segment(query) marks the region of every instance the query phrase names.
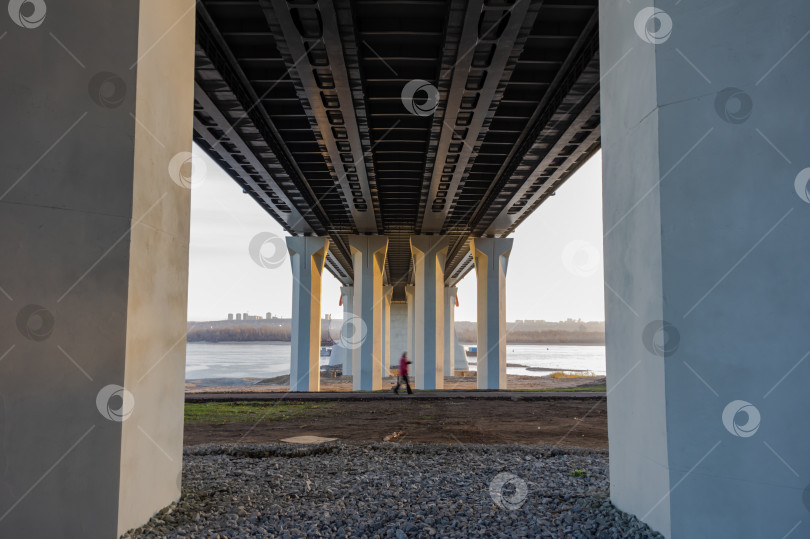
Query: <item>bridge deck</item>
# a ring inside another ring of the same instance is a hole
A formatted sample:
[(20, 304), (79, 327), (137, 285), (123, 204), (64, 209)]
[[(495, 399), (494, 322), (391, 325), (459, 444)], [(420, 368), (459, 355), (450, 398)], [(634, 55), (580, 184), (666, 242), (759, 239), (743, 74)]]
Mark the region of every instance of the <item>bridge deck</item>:
[(292, 235), (315, 234), (332, 240), (326, 267), (346, 286), (353, 282), (348, 236), (356, 233), (386, 234), (389, 240), (385, 278), (395, 286), (394, 300), (404, 300), (404, 285), (413, 281), (409, 235), (433, 232), (451, 237), (446, 275), (447, 285), (453, 285), (472, 268), (468, 241), (475, 236), (506, 237), (600, 147), (597, 0), (497, 2), (489, 0), (336, 0), (311, 3), (279, 0), (202, 0), (198, 6), (194, 139), (230, 176)]

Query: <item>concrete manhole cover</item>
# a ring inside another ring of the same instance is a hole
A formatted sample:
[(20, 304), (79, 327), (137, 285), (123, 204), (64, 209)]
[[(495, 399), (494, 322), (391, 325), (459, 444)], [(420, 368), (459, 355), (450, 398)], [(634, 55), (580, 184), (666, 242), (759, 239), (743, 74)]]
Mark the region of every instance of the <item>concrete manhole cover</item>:
[(323, 443), (333, 441), (338, 439), (336, 438), (330, 438), (311, 435), (305, 435), (301, 436), (298, 436), (287, 438), (280, 440), (283, 442), (289, 443), (308, 444), (312, 444)]

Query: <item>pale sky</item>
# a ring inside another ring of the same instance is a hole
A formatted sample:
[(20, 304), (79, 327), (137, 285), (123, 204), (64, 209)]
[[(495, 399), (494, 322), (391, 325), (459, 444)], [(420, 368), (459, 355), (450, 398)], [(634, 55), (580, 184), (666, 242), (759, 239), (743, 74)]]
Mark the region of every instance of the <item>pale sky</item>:
[[(588, 162), (516, 230), (507, 273), (507, 320), (540, 319), (551, 321), (579, 318), (604, 321), (604, 301), (602, 259), (601, 151)], [(230, 313), (245, 312), (264, 317), (266, 312), (285, 317), (290, 317), (292, 276), (288, 257), (272, 268), (262, 267), (253, 260), (248, 249), (251, 239), (258, 233), (269, 232), (285, 237), (284, 229), (195, 145), (194, 153), (202, 158), (193, 163), (188, 319), (192, 321), (223, 320)], [(459, 307), (456, 312), (456, 320), (476, 320), (475, 275), (473, 270), (459, 284)], [(339, 282), (325, 270), (322, 291), (322, 312), (341, 318)], [(267, 247), (262, 254), (275, 260)]]

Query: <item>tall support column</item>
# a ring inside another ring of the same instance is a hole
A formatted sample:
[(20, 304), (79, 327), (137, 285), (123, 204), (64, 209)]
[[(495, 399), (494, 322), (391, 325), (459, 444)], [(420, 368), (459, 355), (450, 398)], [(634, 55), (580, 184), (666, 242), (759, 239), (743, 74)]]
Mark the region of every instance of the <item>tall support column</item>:
[(477, 385), (478, 389), (507, 389), (506, 365), (506, 278), (508, 260), (514, 240), (510, 238), (474, 238), (471, 243), (477, 282)]
[(290, 382), (290, 392), (307, 391), (317, 392), (320, 388), (321, 297), (322, 276), (329, 245), (328, 237), (301, 236), (286, 238), (292, 269), (293, 277)]
[(444, 287), (444, 376), (451, 376), (454, 374), (455, 364), (455, 327), (454, 322), (455, 304), (458, 287)]
[(440, 236), (421, 235), (411, 236), (410, 240), (414, 269), (415, 291), (414, 300), (415, 316), (414, 337), (414, 365), (415, 387), (419, 389), (442, 389), (444, 384), (444, 270), (449, 242), (447, 238)]
[(382, 338), (383, 342), (382, 369), (382, 377), (388, 376), (391, 368), (391, 303), (393, 292), (393, 286), (388, 285), (383, 287), (383, 310), (382, 321), (383, 325)]
[(340, 287), (341, 295), (341, 301), (343, 308), (343, 319), (340, 336), (340, 341), (333, 346), (332, 354), (339, 354), (337, 360), (341, 362), (342, 366), (342, 376), (352, 376), (352, 367), (353, 349), (350, 344), (354, 327), (350, 321), (353, 317), (353, 307), (354, 287)]
[(155, 512), (179, 498), (181, 477), (190, 194), (188, 181), (191, 167), (195, 8), (193, 0), (125, 2), (110, 9), (88, 0), (77, 0), (68, 7), (51, 2), (5, 2), (13, 13), (5, 20), (0, 91), (5, 129), (0, 146), (0, 288), (0, 537), (115, 537), (146, 522)]
[(399, 360), (403, 352), (408, 352), (408, 307), (406, 302), (396, 302), (392, 301), (390, 313), (391, 328), (390, 333), (390, 353), (391, 369), (397, 370), (399, 365)]
[(464, 348), (460, 343), (456, 334), (454, 337), (454, 371), (468, 371), (469, 367), (466, 355), (466, 352)]
[(350, 235), (349, 240), (354, 270), (354, 296), (355, 336), (352, 341), (353, 351), (353, 390), (377, 390), (382, 388), (382, 333), (383, 287), (382, 283), (388, 244), (388, 237), (379, 235)]
[(413, 362), (415, 353), (414, 341), (415, 331), (415, 287), (410, 285), (406, 285), (405, 289), (407, 304), (407, 344), (408, 348), (407, 351), (409, 360)]
[(810, 430), (806, 428), (810, 397), (806, 387), (810, 372), (810, 307), (809, 250), (810, 210), (807, 103), (810, 4), (802, 0), (782, 1), (776, 10), (771, 3), (711, 3), (695, 9), (683, 3), (630, 3), (602, 0), (600, 10), (605, 279), (611, 498), (620, 509), (634, 514), (668, 537), (809, 537)]

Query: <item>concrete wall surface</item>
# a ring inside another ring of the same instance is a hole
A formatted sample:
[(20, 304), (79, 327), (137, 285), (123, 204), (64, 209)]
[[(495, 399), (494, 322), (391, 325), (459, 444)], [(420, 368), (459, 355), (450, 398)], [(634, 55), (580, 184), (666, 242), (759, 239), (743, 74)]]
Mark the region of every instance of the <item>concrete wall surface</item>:
[(602, 133), (603, 151), (607, 362), (611, 498), (620, 509), (633, 513), (670, 538), (810, 537), (810, 433), (802, 419), (810, 409), (810, 394), (804, 386), (810, 374), (810, 281), (808, 277), (810, 214), (808, 139), (810, 120), (807, 92), (810, 43), (807, 39), (810, 4), (800, 0), (773, 2), (600, 2)]
[(191, 146), (194, 31), (194, 1), (164, 2), (153, 0), (115, 4), (79, 0), (69, 3), (29, 2), (3, 24), (2, 60), (3, 82), (0, 87), (4, 118), (0, 188), (0, 404), (0, 537), (111, 537), (140, 524), (179, 496), (181, 453), (190, 192), (186, 183)]

